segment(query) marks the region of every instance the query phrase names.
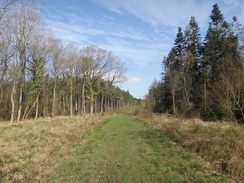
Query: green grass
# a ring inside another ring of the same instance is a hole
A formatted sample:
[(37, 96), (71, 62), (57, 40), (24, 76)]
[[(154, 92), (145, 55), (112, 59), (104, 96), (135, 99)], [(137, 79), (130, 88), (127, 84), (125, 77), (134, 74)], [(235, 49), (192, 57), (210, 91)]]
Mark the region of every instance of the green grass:
[(88, 142), (84, 145), (78, 145), (74, 147), (74, 151), (71, 158), (61, 164), (54, 175), (49, 180), (49, 182), (92, 182), (121, 182), (125, 183), (150, 182), (174, 182), (226, 182), (225, 178), (212, 168), (210, 166), (206, 166), (206, 162), (183, 150), (182, 148), (176, 147), (162, 131), (157, 129), (151, 128), (141, 122), (126, 115), (121, 115), (106, 120), (92, 131), (86, 134), (81, 140), (85, 140)]

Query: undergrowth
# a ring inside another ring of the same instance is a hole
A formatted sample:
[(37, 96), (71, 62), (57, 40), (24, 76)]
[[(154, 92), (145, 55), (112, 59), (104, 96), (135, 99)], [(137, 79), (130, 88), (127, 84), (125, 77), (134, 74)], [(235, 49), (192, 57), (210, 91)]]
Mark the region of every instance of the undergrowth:
[(74, 117), (58, 117), (46, 119), (40, 119), (36, 121), (25, 121), (18, 123), (10, 124), (4, 123), (0, 123), (0, 182), (6, 183), (27, 182), (46, 182), (47, 178), (53, 174), (59, 163), (69, 158), (72, 150), (77, 141), (81, 144), (85, 142), (81, 139), (84, 134), (92, 129), (105, 119), (106, 119), (112, 116), (105, 114), (105, 115)]
[(197, 154), (212, 164), (221, 169), (224, 173), (229, 175), (237, 182), (242, 182), (244, 179), (244, 127), (240, 125), (226, 122), (204, 122), (198, 119), (191, 119), (187, 120), (165, 114), (153, 114), (143, 109), (139, 109), (134, 115), (139, 119), (151, 126), (162, 129), (167, 136), (175, 143), (182, 147), (187, 149)]

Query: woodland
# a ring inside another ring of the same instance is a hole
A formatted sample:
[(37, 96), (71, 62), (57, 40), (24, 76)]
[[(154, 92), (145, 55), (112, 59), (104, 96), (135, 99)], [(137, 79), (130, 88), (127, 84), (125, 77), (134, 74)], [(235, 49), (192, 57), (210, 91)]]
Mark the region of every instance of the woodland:
[(218, 5), (214, 3), (210, 18), (207, 32), (203, 40), (200, 34), (200, 28), (195, 17), (191, 17), (189, 23), (184, 30), (179, 26), (178, 32), (170, 52), (164, 58), (162, 62), (162, 79), (159, 81), (155, 81), (151, 84), (148, 95), (146, 97), (146, 108), (154, 112), (164, 113), (168, 113), (185, 117), (193, 117), (200, 118), (207, 121), (219, 121), (226, 120), (240, 123), (244, 123), (244, 74), (243, 70), (244, 66), (244, 28), (238, 21), (237, 17), (233, 17), (230, 23), (226, 21)]
[[(22, 5), (16, 0), (5, 0), (1, 2), (0, 15), (0, 120), (19, 121), (29, 118), (34, 118), (61, 115), (81, 115), (87, 113), (91, 115), (96, 112), (112, 111), (122, 106), (128, 106), (137, 104), (141, 101), (136, 99), (127, 91), (123, 91), (114, 84), (125, 80), (125, 65), (118, 56), (114, 55), (111, 51), (105, 50), (95, 45), (80, 48), (74, 44), (67, 44), (55, 38), (51, 31), (41, 19), (43, 7), (38, 1), (30, 1)], [(227, 22), (218, 5), (214, 3), (207, 32), (203, 39), (200, 33), (200, 28), (195, 17), (191, 17), (189, 23), (184, 30), (179, 26), (173, 46), (167, 56), (163, 57), (161, 80), (155, 80), (150, 87), (148, 93), (145, 97), (145, 105), (148, 111), (160, 113), (168, 113), (189, 118), (194, 117), (209, 121), (216, 120), (226, 120), (243, 123), (244, 115), (244, 29), (236, 17), (233, 17), (231, 22)]]
[(0, 16), (0, 120), (20, 121), (29, 118), (34, 118), (61, 115), (79, 115), (88, 113), (91, 115), (96, 112), (112, 111), (122, 106), (128, 106), (133, 105), (137, 102), (128, 91), (124, 91), (112, 84), (124, 81), (126, 68), (122, 61), (110, 51), (101, 48), (95, 45), (88, 46), (80, 49), (77, 45), (71, 44), (66, 44), (55, 38), (49, 29), (41, 19), (43, 7), (38, 1), (30, 1), (22, 5), (16, 0), (1, 1)]
[[(200, 29), (195, 17), (191, 17), (189, 23), (184, 30), (180, 26), (170, 52), (162, 60), (161, 80), (152, 83), (144, 100), (134, 98), (128, 91), (123, 91), (114, 84), (125, 80), (126, 67), (117, 55), (96, 45), (92, 45), (81, 48), (74, 44), (68, 44), (56, 38), (42, 20), (43, 5), (38, 1), (32, 0), (23, 4), (16, 0), (2, 0), (0, 4), (0, 182), (137, 182), (243, 182), (244, 178), (244, 71), (244, 28), (238, 21), (237, 17), (233, 17), (231, 22), (227, 22), (218, 5), (214, 3), (206, 36), (202, 38)], [(218, 121), (210, 123), (204, 121)]]

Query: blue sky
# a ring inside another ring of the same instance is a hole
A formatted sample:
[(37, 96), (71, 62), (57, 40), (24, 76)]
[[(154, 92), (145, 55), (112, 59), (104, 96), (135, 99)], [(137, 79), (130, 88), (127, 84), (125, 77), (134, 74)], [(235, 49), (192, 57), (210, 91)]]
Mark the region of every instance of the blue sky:
[(112, 51), (115, 55), (120, 57), (127, 67), (127, 81), (117, 85), (124, 90), (129, 90), (132, 95), (138, 98), (142, 98), (148, 92), (148, 88), (155, 79), (160, 80), (161, 64), (163, 57), (166, 56), (172, 46), (179, 26), (184, 29), (188, 23), (191, 16), (195, 17), (201, 29), (202, 37), (204, 37), (210, 20), (209, 16), (211, 12), (213, 4), (218, 3), (223, 14), (226, 20), (230, 22), (234, 14), (243, 25), (244, 23), (244, 0), (149, 0), (45, 0), (46, 5), (43, 16), (44, 21), (50, 28), (57, 39), (61, 39), (66, 43), (72, 42), (81, 48), (88, 45), (95, 44), (102, 48)]

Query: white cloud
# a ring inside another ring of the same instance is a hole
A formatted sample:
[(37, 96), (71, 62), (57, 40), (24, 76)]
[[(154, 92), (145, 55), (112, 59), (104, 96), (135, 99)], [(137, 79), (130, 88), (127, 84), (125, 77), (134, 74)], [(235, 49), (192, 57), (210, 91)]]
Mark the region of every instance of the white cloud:
[(209, 16), (211, 14), (212, 6), (213, 4), (217, 3), (220, 5), (220, 9), (225, 13), (225, 17), (231, 17), (235, 15), (241, 20), (243, 18), (243, 10), (240, 9), (244, 4), (244, 0), (223, 0), (207, 1), (185, 0), (172, 0), (168, 1), (164, 0), (110, 0), (90, 0), (97, 3), (111, 11), (118, 13), (122, 15), (128, 13), (132, 14), (143, 21), (154, 26), (157, 31), (157, 26), (161, 25), (173, 27), (185, 27), (188, 23), (191, 16), (195, 16), (197, 21), (202, 29), (206, 30), (208, 26), (208, 22), (210, 21)]
[[(120, 57), (125, 62), (140, 66), (148, 66), (152, 62), (158, 61), (160, 62), (163, 57), (171, 46), (171, 42), (170, 39), (167, 39), (167, 35), (164, 35), (160, 32), (159, 34), (144, 32), (136, 27), (132, 27), (127, 25), (123, 25), (117, 24), (113, 22), (102, 26), (92, 26), (92, 23), (87, 23), (79, 22), (80, 18), (77, 14), (76, 16), (72, 15), (73, 19), (73, 22), (67, 21), (65, 22), (60, 20), (59, 16), (57, 15), (58, 18), (52, 16), (46, 19), (47, 24), (49, 25), (58, 39), (61, 39), (66, 42), (73, 42), (81, 47), (86, 46), (93, 44), (97, 44), (101, 47), (111, 51), (116, 55)], [(62, 13), (68, 20), (70, 14)], [(167, 40), (168, 44), (167, 43), (163, 44), (160, 42), (163, 40)], [(159, 40), (158, 35), (162, 34), (162, 35)]]
[(178, 26), (183, 26), (187, 24), (186, 20), (189, 20), (191, 16), (196, 16), (200, 23), (204, 21), (205, 23), (208, 16), (202, 16), (210, 13), (212, 6), (210, 5), (214, 2), (204, 3), (197, 3), (193, 0), (183, 0), (185, 1), (177, 0), (173, 0), (169, 1), (163, 0), (122, 0), (124, 1), (119, 0), (115, 1), (116, 0), (91, 0), (100, 4), (111, 11), (123, 13), (130, 13), (139, 18), (145, 22), (157, 26), (157, 25)]
[(134, 77), (132, 77), (130, 78), (124, 82), (124, 84), (129, 85), (133, 85), (142, 83), (142, 80), (140, 78)]

